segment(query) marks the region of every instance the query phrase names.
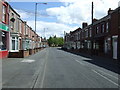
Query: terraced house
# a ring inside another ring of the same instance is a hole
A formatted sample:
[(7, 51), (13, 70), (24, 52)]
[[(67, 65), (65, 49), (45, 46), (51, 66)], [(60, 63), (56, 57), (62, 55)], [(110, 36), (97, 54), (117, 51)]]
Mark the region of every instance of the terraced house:
[[(69, 42), (70, 41), (72, 40), (69, 38), (73, 37), (73, 40), (78, 38), (80, 42), (80, 44), (76, 44), (78, 45), (76, 46), (81, 48), (76, 48), (74, 49), (78, 49), (80, 53), (81, 52), (88, 53), (93, 55), (104, 56), (115, 59), (118, 59), (120, 56), (120, 7), (117, 8), (115, 10), (111, 10), (111, 7), (108, 11), (108, 15), (107, 15), (104, 17), (98, 20), (96, 19), (93, 20), (93, 29), (92, 27), (92, 23), (91, 25), (87, 25), (87, 23), (83, 23), (82, 28), (82, 29), (78, 31), (80, 32), (76, 32), (77, 28), (75, 31), (72, 32), (75, 32), (74, 36), (71, 32), (68, 34), (66, 34), (65, 39), (65, 43)], [(69, 46), (68, 44), (67, 46)], [(74, 41), (73, 42), (74, 44)]]
[(22, 20), (20, 17), (20, 16), (7, 2), (1, 1), (0, 2), (0, 12), (3, 12), (1, 13), (0, 14), (0, 38), (1, 36), (0, 41), (0, 58), (10, 57), (15, 58), (20, 58), (28, 56), (33, 54), (39, 51), (41, 48), (40, 43), (41, 45), (41, 38), (28, 24), (27, 26), (27, 22)]
[(3, 1), (0, 0), (0, 58), (4, 58), (8, 56), (9, 46), (9, 25), (8, 27), (9, 21), (8, 22), (9, 19), (9, 15), (8, 4)]

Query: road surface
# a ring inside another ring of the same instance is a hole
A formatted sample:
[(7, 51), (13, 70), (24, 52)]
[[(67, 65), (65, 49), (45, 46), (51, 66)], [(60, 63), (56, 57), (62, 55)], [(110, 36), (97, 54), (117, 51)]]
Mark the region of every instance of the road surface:
[(119, 86), (118, 81), (118, 74), (114, 72), (103, 67), (101, 67), (93, 63), (91, 63), (89, 62), (93, 60), (90, 58), (85, 57), (76, 55), (71, 53), (60, 50), (60, 48), (47, 48), (27, 58), (9, 58), (5, 60), (4, 59), (2, 63), (3, 69), (2, 75), (3, 83), (3, 88), (118, 88)]

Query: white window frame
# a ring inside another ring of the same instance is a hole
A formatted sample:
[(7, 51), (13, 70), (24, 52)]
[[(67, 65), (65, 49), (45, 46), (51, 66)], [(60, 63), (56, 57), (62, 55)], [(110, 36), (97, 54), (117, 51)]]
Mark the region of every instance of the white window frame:
[[(11, 52), (18, 52), (19, 51), (19, 38), (18, 37), (14, 37), (15, 39), (13, 39), (13, 37), (11, 37), (11, 50), (10, 50)], [(13, 43), (12, 42), (13, 40), (15, 40), (15, 50), (12, 49)], [(18, 44), (18, 45), (17, 44)], [(18, 46), (18, 47), (17, 47)]]
[(6, 6), (4, 4), (2, 7), (2, 21), (5, 22), (6, 22)]

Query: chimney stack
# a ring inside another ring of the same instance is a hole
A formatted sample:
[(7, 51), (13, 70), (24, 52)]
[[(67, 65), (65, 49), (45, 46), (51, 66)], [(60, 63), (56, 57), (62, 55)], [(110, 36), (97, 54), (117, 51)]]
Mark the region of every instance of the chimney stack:
[(88, 26), (88, 23), (84, 22), (82, 24), (82, 28), (84, 28)]
[(108, 14), (109, 16), (111, 14), (113, 10), (110, 8), (109, 7)]

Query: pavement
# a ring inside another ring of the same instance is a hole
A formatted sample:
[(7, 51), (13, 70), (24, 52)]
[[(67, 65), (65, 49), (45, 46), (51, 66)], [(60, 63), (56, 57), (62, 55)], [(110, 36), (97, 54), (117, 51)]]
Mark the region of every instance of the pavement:
[(111, 62), (111, 60), (107, 60), (103, 58), (95, 57), (90, 57), (83, 55), (78, 55), (64, 51), (59, 48), (54, 48), (50, 47), (52, 48), (47, 48), (29, 57), (25, 58), (10, 58), (2, 60), (2, 76), (3, 84), (2, 82), (3, 88), (33, 88), (31, 89), (38, 88), (110, 88), (114, 88), (118, 89), (120, 85), (119, 78), (118, 67), (116, 62)]

